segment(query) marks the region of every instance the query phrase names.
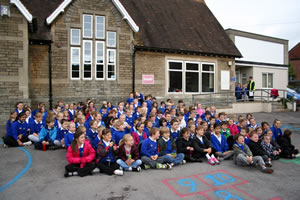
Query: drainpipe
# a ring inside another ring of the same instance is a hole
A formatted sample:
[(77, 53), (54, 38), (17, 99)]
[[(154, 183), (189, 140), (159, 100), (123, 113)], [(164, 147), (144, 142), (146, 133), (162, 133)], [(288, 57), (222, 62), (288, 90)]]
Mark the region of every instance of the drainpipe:
[(52, 96), (53, 96), (52, 91), (52, 62), (51, 64), (52, 56), (51, 43), (50, 41), (48, 48), (48, 53), (49, 59), (48, 57), (49, 63), (49, 109), (52, 110), (52, 105), (53, 101)]
[(133, 46), (133, 50), (132, 61), (132, 68), (133, 66), (132, 71), (132, 91), (134, 94), (135, 90), (135, 64), (136, 54), (136, 50), (135, 46)]

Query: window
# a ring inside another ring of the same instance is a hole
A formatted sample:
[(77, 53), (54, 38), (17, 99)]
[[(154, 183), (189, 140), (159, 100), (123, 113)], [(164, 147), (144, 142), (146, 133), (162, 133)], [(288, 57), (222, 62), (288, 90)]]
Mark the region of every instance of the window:
[(76, 47), (71, 47), (71, 71), (70, 69), (71, 73), (71, 79), (80, 79), (80, 48)]
[(182, 80), (183, 68), (183, 62), (177, 61), (170, 61), (169, 64), (169, 81), (168, 92), (182, 92), (183, 88)]
[(92, 48), (92, 41), (88, 41), (84, 40), (83, 43), (83, 63), (84, 67), (83, 72), (83, 79), (92, 79)]
[(105, 39), (105, 17), (103, 16), (96, 16), (96, 38), (99, 39)]
[(199, 64), (197, 63), (188, 63), (187, 61), (186, 66), (186, 76), (185, 74), (186, 84), (185, 91), (187, 92), (198, 93), (199, 91)]
[(95, 69), (96, 73), (96, 79), (102, 79), (102, 80), (104, 79), (104, 75), (105, 71), (104, 72), (105, 67), (104, 62), (105, 64), (104, 59), (104, 42), (97, 41), (96, 44), (96, 71)]
[(263, 73), (262, 76), (262, 88), (273, 88), (273, 74), (271, 73)]
[(80, 29), (71, 29), (71, 38), (70, 36), (71, 40), (71, 45), (80, 45)]
[(116, 78), (116, 68), (115, 70), (116, 64), (115, 65), (116, 59), (116, 51), (112, 49), (108, 49), (107, 52), (107, 70), (108, 68), (107, 73), (107, 79), (110, 80), (115, 80)]
[(116, 32), (107, 32), (107, 46), (110, 47), (116, 47)]
[(93, 31), (93, 19), (92, 15), (83, 15), (83, 37), (86, 38), (91, 38), (93, 37), (93, 33), (92, 35), (93, 32), (92, 29)]
[(242, 83), (242, 84), (246, 84), (248, 82), (247, 79), (247, 74), (246, 73), (242, 73), (242, 79), (241, 77), (242, 81), (241, 79)]
[(215, 66), (214, 64), (210, 64), (204, 63), (206, 64), (202, 64), (202, 92), (214, 92), (214, 87), (215, 89), (214, 82), (215, 70)]

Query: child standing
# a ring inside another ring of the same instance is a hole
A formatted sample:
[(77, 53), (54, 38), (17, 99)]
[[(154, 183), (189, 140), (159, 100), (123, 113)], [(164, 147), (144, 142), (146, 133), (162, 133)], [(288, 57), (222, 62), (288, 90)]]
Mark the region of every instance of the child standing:
[(212, 149), (211, 144), (208, 139), (204, 136), (204, 129), (202, 126), (198, 126), (196, 129), (196, 134), (193, 139), (193, 146), (194, 150), (193, 155), (194, 158), (199, 159), (205, 156), (208, 160), (208, 163), (211, 165), (219, 164), (219, 161), (217, 160), (212, 152)]
[(220, 125), (216, 124), (215, 127), (215, 133), (211, 135), (211, 142), (213, 150), (214, 151), (216, 156), (221, 158), (225, 160), (228, 159), (230, 159), (233, 155), (233, 151), (228, 151), (229, 148), (225, 136), (221, 134), (221, 129)]
[(142, 142), (141, 149), (141, 159), (144, 164), (146, 170), (147, 169), (151, 168), (156, 169), (169, 169), (173, 168), (168, 164), (164, 164), (163, 165), (164, 161), (163, 157), (159, 157), (158, 155), (157, 140), (158, 140), (160, 135), (159, 133), (159, 129), (157, 128), (151, 128), (150, 131), (150, 137), (146, 139)]
[(139, 158), (139, 153), (137, 148), (134, 144), (134, 142), (133, 137), (129, 134), (125, 134), (119, 144), (119, 150), (118, 155), (120, 159), (117, 160), (117, 164), (118, 164), (126, 171), (135, 171), (139, 172), (141, 171), (141, 167), (139, 166), (143, 163), (142, 162)]
[(39, 134), (39, 142), (35, 143), (35, 149), (42, 150), (46, 149), (50, 149), (53, 150), (57, 148), (54, 148), (54, 140), (56, 139), (57, 131), (56, 127), (54, 127), (54, 120), (52, 117), (48, 117), (46, 120), (46, 127), (42, 128)]
[(235, 144), (233, 145), (234, 153), (234, 161), (236, 165), (241, 166), (257, 166), (261, 167), (262, 172), (267, 173), (273, 173), (273, 170), (265, 166), (265, 162), (263, 160), (261, 156), (257, 156), (253, 157), (252, 153), (248, 146), (244, 142), (244, 136), (240, 134), (239, 134), (235, 136)]
[(70, 122), (68, 128), (69, 130), (67, 134), (65, 134), (64, 139), (66, 149), (68, 149), (68, 148), (71, 144), (74, 138), (75, 130), (76, 132), (75, 124), (74, 122)]
[(166, 162), (167, 163), (171, 164), (172, 167), (177, 165), (186, 163), (186, 161), (182, 159), (184, 159), (184, 155), (185, 154), (181, 153), (176, 154), (176, 149), (175, 140), (171, 137), (170, 136), (170, 132), (168, 128), (166, 127), (162, 127), (160, 130), (161, 139), (160, 137), (158, 140), (158, 144), (159, 156), (163, 156), (163, 158)]
[(65, 167), (66, 172), (64, 177), (68, 177), (74, 175), (78, 175), (81, 177), (88, 175), (92, 175), (92, 171), (94, 170), (95, 166), (94, 162), (93, 161), (95, 157), (95, 152), (91, 145), (90, 144), (85, 138), (85, 134), (86, 130), (85, 127), (79, 127), (74, 135), (74, 139), (71, 144), (68, 148), (67, 153), (67, 157), (66, 155), (69, 164)]
[(291, 144), (291, 138), (292, 132), (288, 129), (287, 128), (284, 132), (283, 136), (280, 136), (278, 139), (278, 144), (280, 145), (282, 153), (281, 151), (280, 156), (283, 158), (295, 158), (295, 156), (299, 153), (298, 149), (296, 149), (294, 145)]

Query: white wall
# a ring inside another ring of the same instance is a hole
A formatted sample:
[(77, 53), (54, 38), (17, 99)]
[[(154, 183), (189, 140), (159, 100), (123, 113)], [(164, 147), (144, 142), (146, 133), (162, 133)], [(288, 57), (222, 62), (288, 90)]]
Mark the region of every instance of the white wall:
[(259, 62), (277, 64), (284, 64), (284, 45), (282, 44), (265, 41), (249, 38), (239, 36), (235, 36), (235, 44), (241, 53), (243, 57), (243, 58), (237, 60)]

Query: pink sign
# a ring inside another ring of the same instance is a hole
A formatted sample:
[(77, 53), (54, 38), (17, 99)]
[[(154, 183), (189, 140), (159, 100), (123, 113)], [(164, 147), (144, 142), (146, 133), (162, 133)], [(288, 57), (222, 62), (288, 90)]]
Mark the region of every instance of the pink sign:
[(142, 75), (142, 84), (154, 84), (154, 75)]

